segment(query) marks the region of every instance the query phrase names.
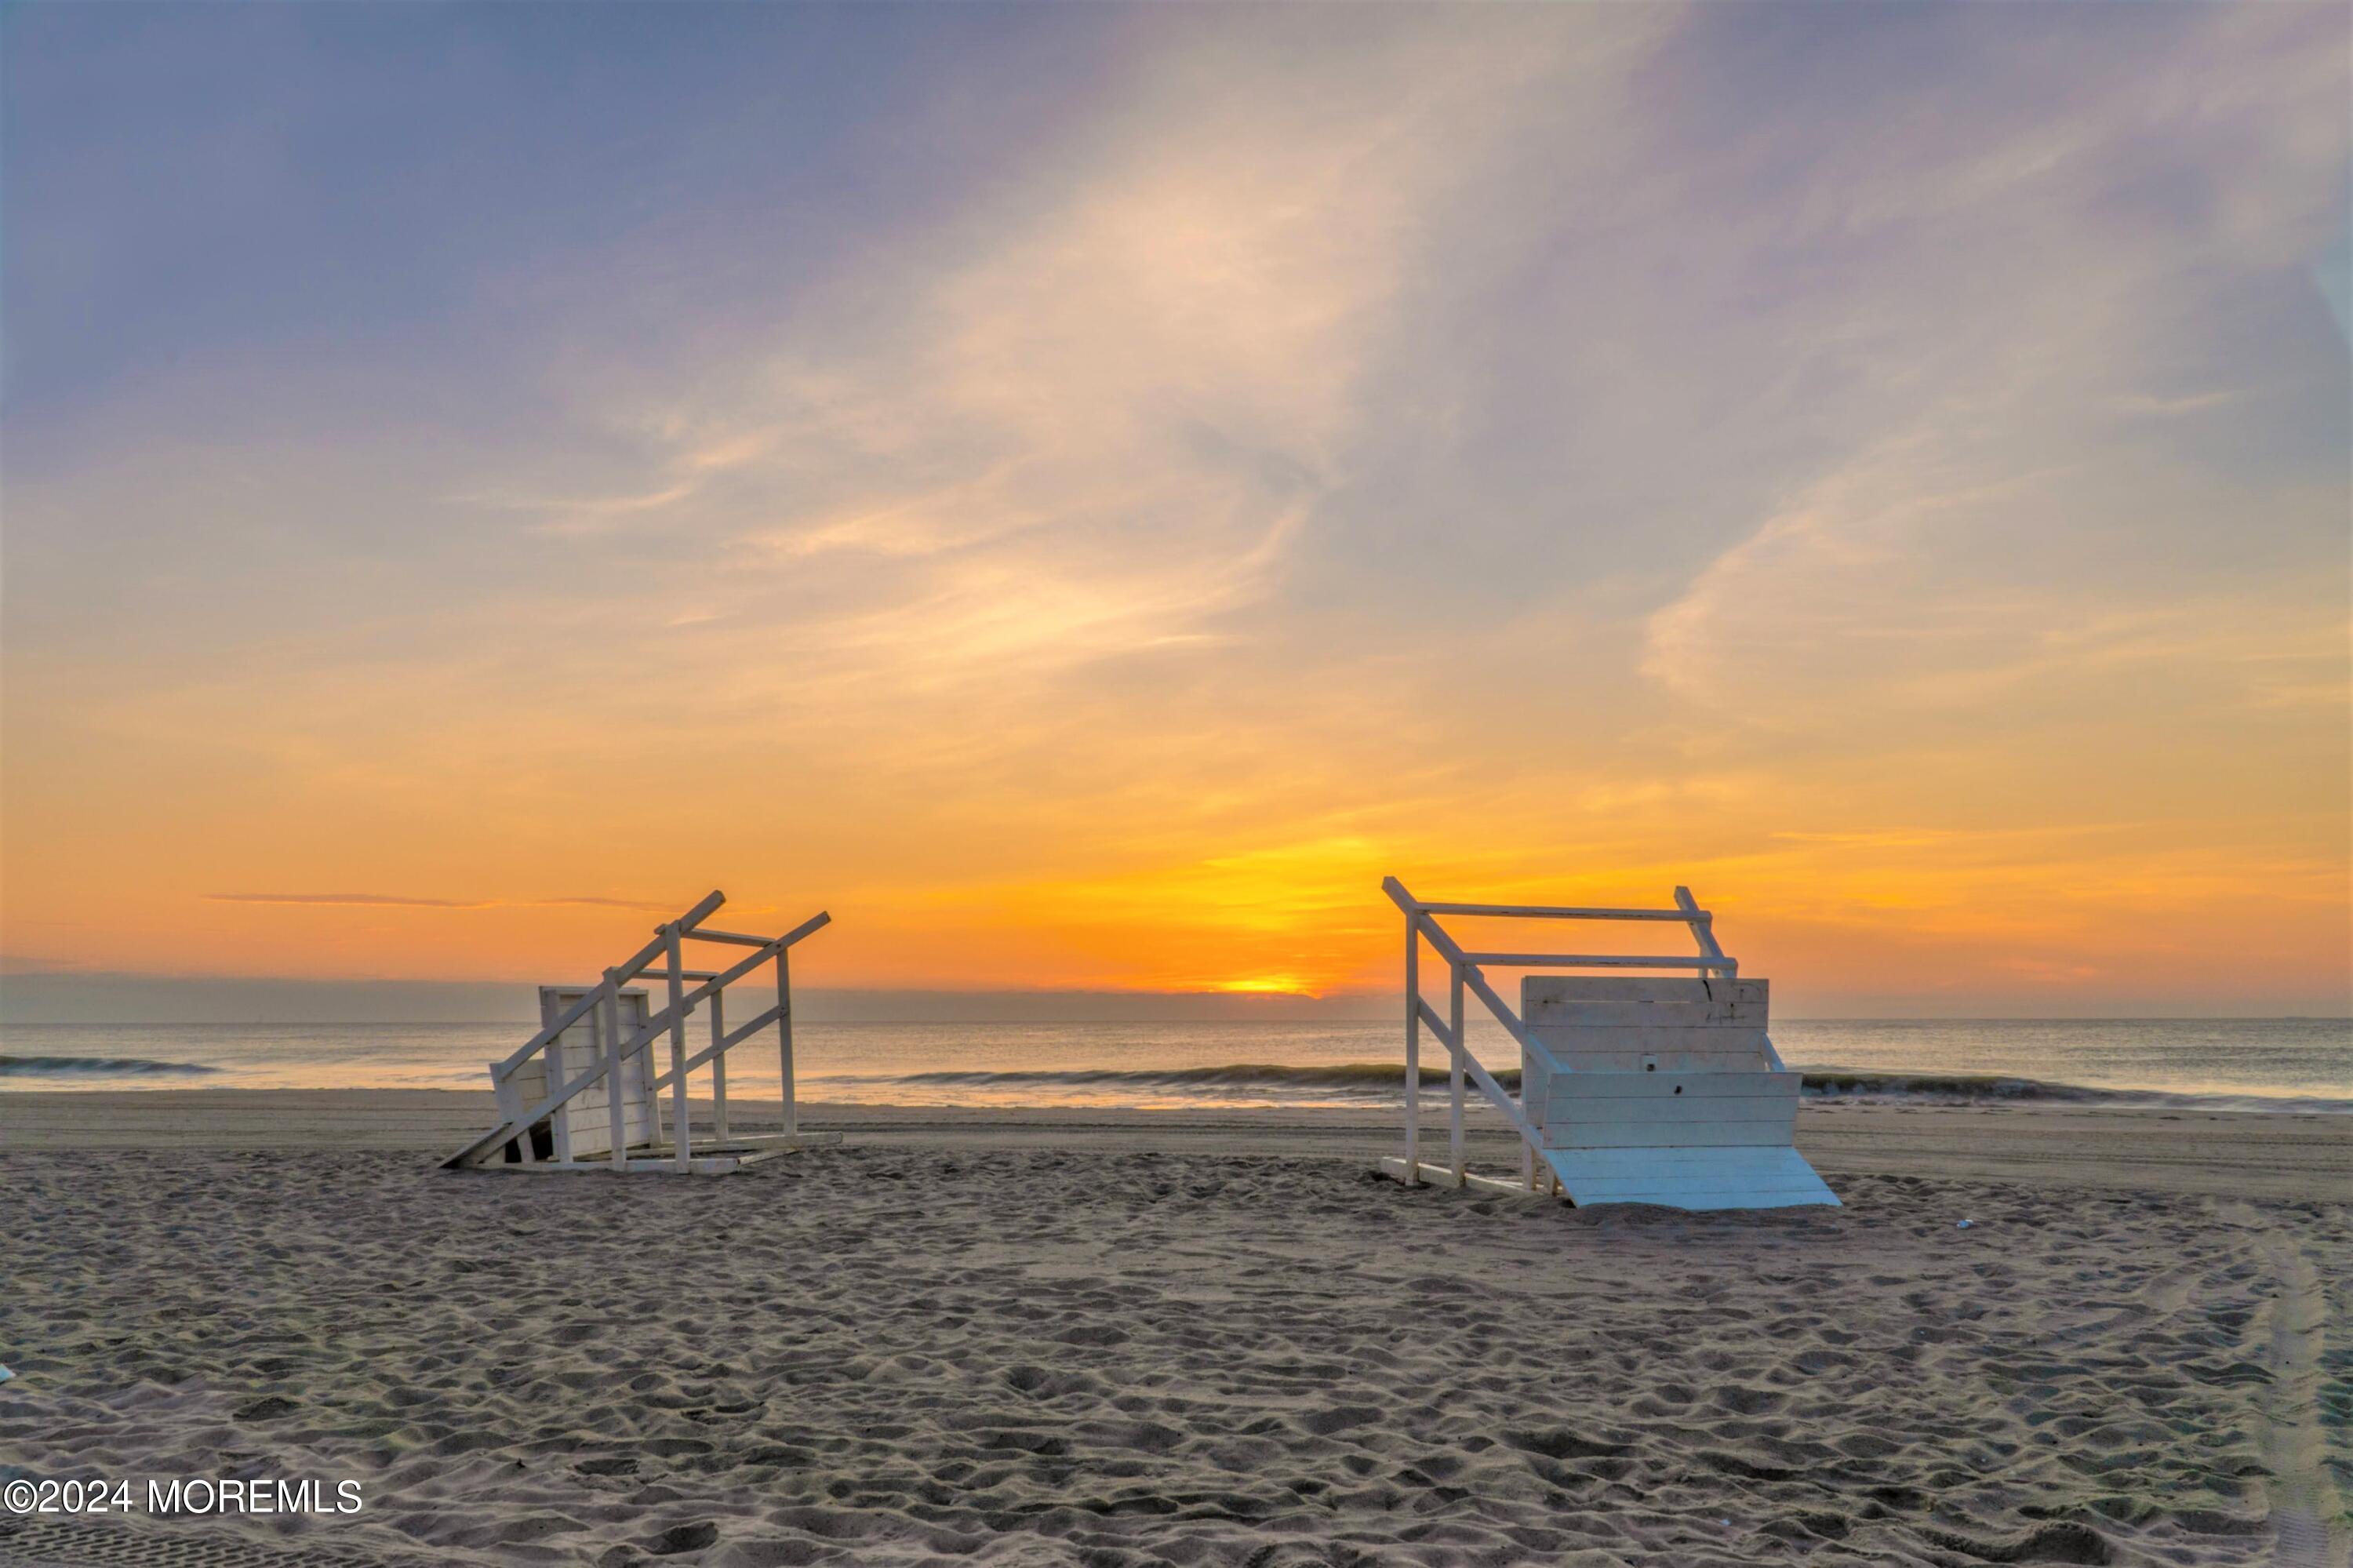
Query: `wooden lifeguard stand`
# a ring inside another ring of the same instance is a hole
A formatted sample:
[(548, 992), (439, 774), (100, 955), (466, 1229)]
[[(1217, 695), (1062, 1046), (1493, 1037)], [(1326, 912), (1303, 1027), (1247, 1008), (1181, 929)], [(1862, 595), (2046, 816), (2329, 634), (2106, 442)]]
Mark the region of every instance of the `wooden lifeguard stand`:
[[(726, 902), (715, 890), (676, 920), (657, 927), (653, 940), (593, 986), (540, 988), (541, 1029), (522, 1047), (489, 1067), (501, 1120), (497, 1127), (443, 1162), (445, 1168), (542, 1171), (665, 1171), (723, 1174), (790, 1150), (839, 1143), (839, 1133), (807, 1133), (797, 1129), (788, 948), (830, 922), (822, 911), (780, 938), (710, 929), (701, 924)], [(774, 1025), (782, 1071), (782, 1124), (776, 1135), (740, 1137), (730, 1130), (725, 1065), (727, 1052)], [(724, 1022), (723, 994), (728, 986), (773, 960), (776, 1003), (731, 1032)], [(689, 1120), (689, 1075), (708, 1065), (714, 1108), (712, 1137), (695, 1147)], [(685, 969), (682, 945), (688, 939), (754, 949), (736, 964), (717, 971)], [(687, 1020), (707, 1002), (711, 1044), (689, 1058)], [(648, 991), (628, 983), (650, 970), (667, 980), (666, 1005), (649, 1013)], [(653, 1044), (666, 1033), (670, 1040), (669, 1068), (656, 1072)], [(666, 1135), (659, 1098), (665, 1087), (671, 1097)]]
[[(1421, 902), (1391, 876), (1382, 887), (1407, 916), (1405, 968), (1407, 1082), (1405, 1156), (1380, 1164), (1408, 1186), (1429, 1181), (1531, 1194), (1552, 1192), (1579, 1205), (1634, 1202), (1699, 1210), (1836, 1204), (1840, 1202), (1793, 1146), (1801, 1076), (1784, 1065), (1767, 1033), (1768, 982), (1741, 978), (1687, 887), (1676, 887), (1672, 910)], [(1439, 925), (1438, 916), (1684, 923), (1699, 948), (1696, 957), (1466, 951)], [(1471, 1175), (1463, 1163), (1466, 1080), (1505, 1115), (1524, 1143), (1519, 1181)], [(1450, 1052), (1450, 1163), (1424, 1163), (1419, 1148), (1419, 1036), (1425, 1026)], [(1468, 1050), (1464, 1027), (1464, 992), (1477, 996), (1522, 1048), (1522, 1076), (1516, 1101)], [(1518, 1014), (1506, 1005), (1484, 976), (1482, 966), (1544, 969), (1695, 969), (1696, 979), (1566, 974), (1526, 976)], [(1420, 947), (1426, 940), (1450, 969), (1450, 1011), (1442, 1019), (1419, 991)]]

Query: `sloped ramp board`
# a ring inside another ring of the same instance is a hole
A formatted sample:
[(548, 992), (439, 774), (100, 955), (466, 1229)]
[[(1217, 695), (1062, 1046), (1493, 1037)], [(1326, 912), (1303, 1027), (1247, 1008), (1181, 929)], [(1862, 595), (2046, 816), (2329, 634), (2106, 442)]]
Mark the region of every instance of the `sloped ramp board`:
[(1607, 1203), (1650, 1203), (1692, 1210), (1755, 1209), (1820, 1204), (1840, 1206), (1840, 1201), (1794, 1147), (1746, 1147), (1699, 1148), (1603, 1148), (1545, 1150), (1542, 1158), (1559, 1180), (1564, 1196), (1580, 1207)]
[(1767, 1033), (1769, 989), (1765, 980), (1630, 978), (1531, 975), (1522, 987), (1528, 1033), (1567, 1070), (1549, 1073), (1536, 1052), (1524, 1052), (1525, 1098), (1543, 1153), (1568, 1199), (1577, 1203), (1648, 1202), (1695, 1209), (1775, 1207), (1839, 1202), (1793, 1147), (1801, 1077), (1779, 1066)]

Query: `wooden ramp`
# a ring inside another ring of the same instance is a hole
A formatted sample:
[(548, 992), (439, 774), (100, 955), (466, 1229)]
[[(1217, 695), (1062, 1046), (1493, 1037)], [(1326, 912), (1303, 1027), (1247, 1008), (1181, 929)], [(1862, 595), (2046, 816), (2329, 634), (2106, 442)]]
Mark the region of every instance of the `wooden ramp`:
[[(1524, 1142), (1519, 1191), (1561, 1196), (1574, 1203), (1646, 1202), (1692, 1209), (1763, 1208), (1840, 1202), (1794, 1147), (1801, 1077), (1783, 1065), (1767, 1033), (1769, 984), (1741, 977), (1713, 935), (1712, 917), (1680, 886), (1672, 910), (1419, 902), (1392, 877), (1383, 886), (1408, 916), (1406, 981), (1408, 1084), (1419, 1085), (1419, 1033), (1427, 1028), (1450, 1052), (1450, 1162), (1439, 1168), (1420, 1156), (1419, 1092), (1407, 1096), (1407, 1153), (1381, 1167), (1410, 1186), (1431, 1177), (1493, 1189), (1506, 1183), (1472, 1175), (1462, 1163), (1463, 1114), (1471, 1086), (1507, 1117)], [(1683, 923), (1699, 948), (1695, 956), (1466, 951), (1438, 923), (1440, 915), (1556, 920)], [(1464, 1026), (1465, 995), (1476, 995), (1522, 1047), (1520, 1094), (1511, 1097), (1469, 1051)], [(1449, 1009), (1443, 1017), (1419, 992), (1420, 948), (1426, 941), (1450, 970)], [(1527, 970), (1599, 969), (1599, 974), (1528, 973), (1515, 1013), (1485, 978), (1486, 965)], [(1694, 970), (1692, 979), (1621, 972), (1640, 969)]]
[(1812, 1204), (1837, 1205), (1840, 1202), (1794, 1147), (1740, 1146), (1705, 1149), (1641, 1148), (1546, 1150), (1542, 1155), (1563, 1196), (1577, 1205), (1641, 1202), (1696, 1210), (1782, 1207)]

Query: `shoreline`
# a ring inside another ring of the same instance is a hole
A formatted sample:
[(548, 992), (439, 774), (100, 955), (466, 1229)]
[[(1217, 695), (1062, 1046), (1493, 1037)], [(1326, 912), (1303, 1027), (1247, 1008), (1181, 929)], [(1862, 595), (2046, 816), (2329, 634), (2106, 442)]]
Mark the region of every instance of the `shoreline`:
[[(1797, 1128), (1799, 1150), (1826, 1174), (1891, 1175), (2289, 1201), (2341, 1202), (2353, 1189), (2353, 1115), (2112, 1107), (2056, 1104), (1948, 1106), (1834, 1103), (1803, 1105)], [(495, 1112), (487, 1092), (448, 1090), (285, 1090), (188, 1089), (0, 1091), (0, 1151), (37, 1155), (142, 1150), (406, 1150), (427, 1157), (450, 1152), (489, 1127)], [(1398, 1152), (1401, 1125), (1395, 1110), (904, 1107), (804, 1103), (799, 1117), (811, 1130), (840, 1130), (851, 1143), (957, 1150), (1069, 1148), (1247, 1156), (1317, 1158), (1364, 1163)], [(1465, 1142), (1472, 1163), (1510, 1163), (1514, 1147), (1502, 1128), (1473, 1124)], [(743, 1133), (773, 1130), (777, 1122), (754, 1100), (731, 1106), (732, 1123)], [(1443, 1130), (1425, 1123), (1424, 1158), (1443, 1150)], [(692, 1101), (697, 1128), (708, 1126), (709, 1102)]]

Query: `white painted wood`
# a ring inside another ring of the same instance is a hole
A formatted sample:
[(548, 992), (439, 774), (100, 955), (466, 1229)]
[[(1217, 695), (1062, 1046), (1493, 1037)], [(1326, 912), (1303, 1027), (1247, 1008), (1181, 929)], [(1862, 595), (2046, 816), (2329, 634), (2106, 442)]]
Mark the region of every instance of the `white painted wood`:
[[(786, 935), (773, 940), (766, 950), (756, 952), (686, 994), (685, 1008), (689, 1011), (717, 991), (770, 960), (772, 957), (830, 922), (828, 915), (821, 913)], [(671, 1012), (665, 1007), (625, 1048), (632, 1053), (671, 1027)]]
[[(606, 988), (602, 983), (586, 991), (597, 1005), (551, 1040), (545, 1059), (555, 1063), (560, 1082), (595, 1065), (605, 1068), (596, 1080), (551, 1113), (550, 1118), (559, 1154), (575, 1160), (600, 1155), (609, 1159), (613, 1146), (614, 1083), (618, 1085), (622, 1142), (642, 1142), (652, 1137), (651, 1122), (635, 1077), (624, 1064), (619, 1076), (615, 1078), (604, 1025), (608, 1012), (623, 1021), (622, 1027), (645, 1015), (646, 995), (640, 989), (616, 995), (610, 1011), (606, 1006)], [(585, 992), (578, 987), (541, 987), (540, 1003), (543, 1019), (564, 1016)]]
[(1685, 1025), (1668, 1023), (1538, 1022), (1528, 1028), (1557, 1057), (1565, 1045), (1577, 1052), (1687, 1052), (1708, 1053), (1750, 1052), (1761, 1054), (1765, 1026), (1752, 1019)]
[(689, 938), (725, 944), (761, 948), (768, 946), (775, 938), (765, 937), (705, 928), (689, 928), (682, 933)]
[[(724, 1065), (725, 1052), (772, 1022), (779, 1025), (786, 1088), (784, 1106), (787, 1142), (795, 1128), (786, 948), (830, 922), (822, 912), (780, 938), (745, 938), (737, 933), (716, 933), (712, 938), (754, 948), (746, 959), (724, 971), (688, 969), (682, 960), (682, 944), (693, 923), (724, 903), (715, 891), (679, 921), (658, 927), (655, 941), (586, 991), (543, 987), (542, 1028), (521, 1052), (490, 1066), (501, 1124), (444, 1162), (456, 1169), (510, 1156), (555, 1169), (588, 1168), (594, 1153), (596, 1169), (625, 1171), (640, 1166), (628, 1150), (664, 1149), (663, 1162), (671, 1169), (705, 1168), (693, 1150), (687, 1100), (688, 1075), (705, 1062), (712, 1064), (715, 1133), (734, 1148)], [(778, 1004), (739, 1030), (727, 1030), (721, 997), (726, 985), (769, 960), (777, 962)], [(669, 997), (659, 1014), (649, 1019), (644, 991), (621, 991), (621, 984), (662, 957)], [(712, 1003), (712, 1044), (691, 1060), (685, 1057), (684, 1020), (705, 1000)], [(651, 1042), (665, 1032), (670, 1038), (670, 1071), (656, 1078)], [(552, 1160), (537, 1162), (529, 1139), (543, 1124), (550, 1129)], [(656, 1088), (670, 1087), (671, 1128), (665, 1143)]]
[(844, 1135), (837, 1131), (817, 1131), (803, 1129), (792, 1134), (740, 1135), (732, 1139), (729, 1146), (731, 1150), (791, 1149), (839, 1146)]
[(1567, 1128), (1543, 1129), (1545, 1149), (1579, 1148), (1745, 1147), (1789, 1147), (1794, 1128), (1789, 1118), (1758, 1118), (1703, 1122), (1668, 1123), (1632, 1121), (1613, 1125), (1584, 1124)]
[[(533, 1100), (544, 1095), (545, 1066), (543, 1061), (533, 1061), (505, 1074), (503, 1063), (490, 1063), (498, 1110), (502, 1121), (512, 1123), (519, 1118), (528, 1097)], [(530, 1162), (535, 1154), (527, 1133), (513, 1142), (520, 1145), (514, 1151), (522, 1162)]]
[(781, 1126), (786, 1135), (792, 1135), (797, 1129), (797, 1097), (794, 1039), (790, 1002), (789, 956), (783, 947), (775, 953), (775, 974), (777, 1000), (775, 1012), (777, 1027), (781, 1073)]
[(1729, 969), (1733, 960), (1669, 955), (1549, 954), (1530, 952), (1475, 951), (1465, 954), (1470, 962), (1505, 968), (1572, 968)]
[[(778, 1010), (772, 1007), (756, 1017), (750, 1022), (727, 1033), (720, 1043), (703, 1049), (687, 1059), (683, 1070), (689, 1075), (706, 1064), (719, 1059), (722, 1054), (777, 1020)], [(651, 1080), (651, 1087), (658, 1091), (668, 1087), (672, 1082), (672, 1073), (666, 1071)]]
[(1440, 1043), (1451, 1050), (1459, 1038), (1449, 1027), (1448, 1022), (1424, 998), (1419, 1006), (1422, 1023)]
[[(550, 1118), (551, 1152), (554, 1160), (568, 1162), (573, 1157), (568, 1133), (569, 1106), (558, 1107)], [(545, 1075), (551, 1079), (561, 1078), (565, 1069), (565, 1033), (552, 1038), (543, 1053)], [(526, 1138), (525, 1146), (529, 1150), (530, 1141)]]
[[(607, 1069), (607, 1084), (618, 1085), (628, 1081), (621, 1053), (622, 1020), (618, 998), (619, 985), (616, 970), (607, 969), (601, 1001), (594, 1015)], [(607, 1156), (613, 1170), (626, 1172), (628, 1130), (625, 1108), (630, 1097), (627, 1094), (607, 1094)]]
[[(1445, 915), (1548, 919), (1570, 919), (1639, 922), (1684, 922), (1691, 917), (1682, 909), (1646, 909), (1443, 902), (1419, 903), (1420, 910), (1433, 916)], [(1704, 911), (1699, 917), (1704, 920), (1711, 917)]]
[(1776, 1150), (1768, 1147), (1731, 1145), (1661, 1148), (1596, 1148), (1551, 1150), (1564, 1161), (1558, 1169), (1577, 1171), (1597, 1179), (1667, 1172), (1680, 1176), (1754, 1169), (1765, 1155), (1788, 1155), (1803, 1163), (1803, 1157), (1794, 1149)]
[[(1658, 1142), (1672, 1144), (1669, 1130), (1678, 1127), (1732, 1122), (1777, 1122), (1792, 1128), (1798, 1106), (1797, 1097), (1713, 1097), (1686, 1094), (1679, 1097), (1587, 1098), (1571, 1094), (1557, 1095), (1548, 1109), (1546, 1129), (1567, 1137), (1576, 1129), (1596, 1126), (1658, 1128)], [(1771, 1141), (1788, 1142), (1788, 1136)], [(1786, 1075), (1759, 1075), (1768, 1078)]]
[(1405, 935), (1404, 980), (1406, 1002), (1405, 1035), (1404, 1164), (1406, 1184), (1413, 1185), (1419, 1180), (1419, 1112), (1420, 1097), (1419, 1035), (1426, 1005), (1419, 992), (1419, 960), (1422, 918), (1418, 911), (1408, 910)]
[(1546, 1048), (1530, 1035), (1518, 1018), (1459, 947), (1434, 919), (1420, 919), (1420, 906), (1394, 876), (1384, 878), (1383, 890), (1411, 919), (1419, 921), (1422, 934), (1448, 962), (1465, 965), (1465, 983), (1525, 1051), (1546, 1054)]
[(687, 1075), (684, 1065), (686, 1006), (682, 969), (682, 943), (677, 925), (664, 927), (668, 949), (668, 1015), (670, 1042), (671, 1086), (671, 1139), (675, 1145), (678, 1168), (683, 1172), (691, 1163), (691, 1141)]
[[(1408, 1186), (1453, 1183), (1453, 1173), (1444, 1166), (1424, 1163), (1419, 1167), (1419, 1181), (1406, 1181), (1406, 1162), (1396, 1157), (1380, 1157), (1377, 1169)], [(1523, 1197), (1537, 1196), (1522, 1183), (1474, 1173), (1466, 1173), (1457, 1185), (1495, 1194)]]
[[(1424, 1024), (1450, 1046), (1450, 1178), (1463, 1181), (1457, 1125), (1465, 1075), (1507, 1110), (1522, 1138), (1522, 1185), (1529, 1191), (1554, 1190), (1575, 1201), (1679, 1201), (1688, 1207), (1760, 1206), (1836, 1201), (1793, 1148), (1799, 1079), (1784, 1069), (1767, 1033), (1770, 991), (1763, 980), (1744, 980), (1687, 888), (1677, 887), (1672, 911), (1609, 911), (1553, 906), (1421, 903), (1392, 876), (1382, 888), (1408, 916), (1408, 1051), (1415, 1093), (1409, 1100), (1406, 1157), (1384, 1163), (1409, 1182), (1428, 1169), (1418, 1150), (1419, 1033)], [(1442, 912), (1540, 918), (1643, 918), (1683, 923), (1695, 940), (1697, 958), (1463, 950), (1438, 923)], [(1467, 987), (1523, 1048), (1519, 1103), (1506, 1099), (1470, 1051), (1462, 1030), (1461, 993)], [(1519, 1014), (1501, 1001), (1481, 970), (1488, 963), (1522, 967), (1694, 969), (1699, 978), (1584, 974), (1525, 976)], [(1418, 993), (1419, 943), (1426, 939), (1450, 965), (1453, 980), (1451, 1015), (1444, 1024)], [(1608, 1178), (1588, 1177), (1582, 1160), (1605, 1154), (1632, 1162)], [(1691, 1166), (1693, 1156), (1724, 1156), (1711, 1164)]]
[[(1703, 956), (1722, 958), (1725, 956), (1712, 929), (1712, 919), (1699, 909), (1688, 887), (1679, 885), (1672, 891), (1677, 906), (1685, 916), (1687, 927)], [(1736, 977), (1737, 969), (1736, 963), (1727, 973)]]
[[(1647, 1098), (1796, 1099), (1802, 1082), (1798, 1075), (1765, 1072), (1675, 1071), (1662, 1069), (1659, 1071), (1581, 1072), (1556, 1081), (1559, 1101), (1571, 1103)], [(1557, 1110), (1549, 1107), (1546, 1120), (1554, 1119)]]
[[(570, 1026), (594, 1004), (593, 994), (584, 995), (575, 1010), (543, 1026), (543, 1031), (503, 1061), (503, 1070), (509, 1072), (543, 1049), (547, 1036)], [(631, 959), (617, 968), (620, 982), (631, 979), (665, 952), (665, 944), (659, 931), (654, 941), (640, 948)], [(715, 890), (693, 906), (681, 919), (691, 925), (724, 905), (724, 894)]]
[(1530, 1026), (1575, 1024), (1697, 1027), (1733, 1022), (1764, 1024), (1769, 1014), (1769, 981), (1755, 979), (1682, 979), (1652, 977), (1530, 975), (1523, 979), (1521, 998), (1524, 1012)]
[(1727, 1053), (1685, 1052), (1634, 1052), (1616, 1053), (1571, 1050), (1563, 1054), (1579, 1073), (1596, 1072), (1726, 1073), (1766, 1075), (1771, 1071), (1760, 1050), (1752, 1049)]
[(729, 1122), (726, 1093), (725, 1054), (728, 1043), (723, 1019), (723, 992), (714, 992), (710, 1001), (712, 1046), (706, 1053), (711, 1069), (714, 1108), (713, 1134), (716, 1142), (723, 1147), (729, 1140)]
[(1564, 1190), (1579, 1204), (1641, 1202), (1698, 1209), (1791, 1206), (1807, 1202), (1837, 1206), (1839, 1200), (1793, 1148), (1738, 1148), (1687, 1151), (1682, 1160), (1660, 1160), (1655, 1150), (1617, 1149), (1546, 1151), (1546, 1161), (1559, 1175)]
[(1464, 985), (1461, 965), (1451, 965), (1449, 1026), (1448, 1040), (1450, 1047), (1450, 1163), (1456, 1186), (1463, 1185), (1465, 1174), (1464, 1137), (1466, 1072), (1469, 1053), (1464, 1037)]

